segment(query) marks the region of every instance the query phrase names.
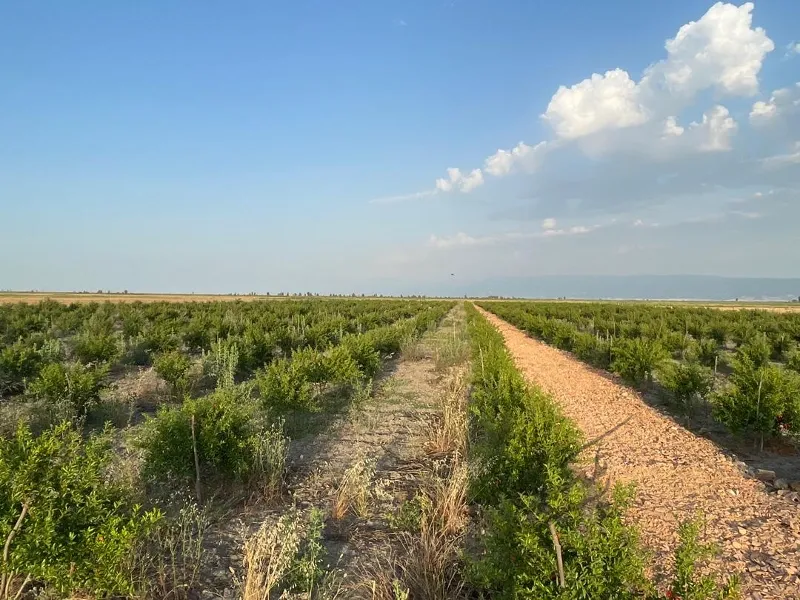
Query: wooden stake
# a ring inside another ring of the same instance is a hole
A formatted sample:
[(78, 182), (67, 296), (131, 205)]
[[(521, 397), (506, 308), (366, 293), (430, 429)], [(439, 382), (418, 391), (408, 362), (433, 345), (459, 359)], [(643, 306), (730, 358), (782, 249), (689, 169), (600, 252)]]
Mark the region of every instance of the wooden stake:
[(196, 475), (195, 487), (197, 502), (202, 503), (201, 479), (199, 458), (197, 446), (195, 426), (195, 416), (192, 414), (191, 421), (191, 426), (192, 442)]
[(562, 550), (557, 533), (554, 523), (550, 521), (549, 526), (550, 532), (552, 537), (557, 560), (559, 583), (559, 587), (564, 588), (566, 584), (565, 583), (564, 567), (563, 566)]
[[(30, 506), (28, 502), (23, 503), (21, 512), (14, 526), (7, 536), (3, 549), (2, 560), (4, 569), (8, 562), (8, 558), (11, 544), (21, 527), (24, 519), (28, 512)], [(0, 579), (0, 588), (3, 598), (7, 597), (13, 573), (4, 573)], [(27, 579), (23, 586), (27, 585), (29, 579)]]

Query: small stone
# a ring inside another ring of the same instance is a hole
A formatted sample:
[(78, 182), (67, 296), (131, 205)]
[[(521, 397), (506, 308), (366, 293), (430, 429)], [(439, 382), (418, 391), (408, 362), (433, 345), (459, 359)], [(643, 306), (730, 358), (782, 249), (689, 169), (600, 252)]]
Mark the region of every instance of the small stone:
[(756, 469), (754, 475), (756, 479), (766, 482), (770, 482), (776, 479), (776, 474), (773, 470), (760, 469)]
[(788, 483), (785, 479), (779, 478), (774, 481), (773, 485), (779, 490), (785, 490), (789, 489), (789, 487)]
[(735, 461), (735, 465), (741, 472), (746, 473), (747, 473), (748, 469), (748, 467), (745, 462), (739, 461)]

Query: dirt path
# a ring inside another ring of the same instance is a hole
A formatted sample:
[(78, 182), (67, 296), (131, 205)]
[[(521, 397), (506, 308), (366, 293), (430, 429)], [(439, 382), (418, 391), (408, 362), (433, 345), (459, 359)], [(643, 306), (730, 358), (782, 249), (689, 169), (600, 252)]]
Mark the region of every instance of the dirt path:
[(724, 573), (742, 573), (743, 598), (762, 599), (800, 598), (800, 512), (796, 506), (766, 492), (762, 483), (743, 476), (731, 459), (727, 457), (710, 441), (696, 436), (645, 404), (636, 392), (593, 370), (569, 355), (533, 339), (494, 315), (481, 311), (502, 333), (517, 364), (528, 380), (553, 396), (590, 441), (598, 440), (587, 452), (587, 467), (598, 451), (607, 476), (613, 482), (636, 482), (636, 500), (628, 515), (639, 526), (644, 544), (654, 553), (657, 574), (668, 564), (677, 541), (676, 529), (680, 521), (699, 514), (705, 518), (707, 539), (719, 545), (722, 554), (712, 567)]
[[(210, 548), (213, 578), (204, 586), (223, 598), (233, 597), (229, 573), (235, 573), (241, 564), (241, 540), (252, 533), (263, 523), (274, 523), (293, 506), (306, 515), (313, 509), (322, 510), (325, 525), (321, 540), (326, 549), (328, 568), (337, 574), (338, 597), (357, 597), (353, 584), (368, 575), (369, 567), (383, 560), (387, 565), (395, 554), (397, 537), (391, 521), (405, 501), (412, 498), (425, 478), (436, 472), (442, 457), (431, 452), (428, 443), (441, 413), (443, 399), (457, 389), (467, 398), (465, 371), (468, 363), (468, 346), (464, 340), (463, 353), (450, 361), (441, 357), (455, 331), (465, 331), (464, 305), (458, 304), (436, 330), (427, 334), (414, 346), (388, 364), (371, 397), (332, 419), (333, 423), (323, 431), (308, 434), (291, 442), (287, 462), (287, 494), (279, 504), (270, 506), (257, 505), (234, 517), (214, 538), (215, 548)], [(360, 507), (352, 505), (338, 516), (336, 507), (345, 481), (354, 476), (359, 482), (349, 495), (363, 491), (366, 504)]]

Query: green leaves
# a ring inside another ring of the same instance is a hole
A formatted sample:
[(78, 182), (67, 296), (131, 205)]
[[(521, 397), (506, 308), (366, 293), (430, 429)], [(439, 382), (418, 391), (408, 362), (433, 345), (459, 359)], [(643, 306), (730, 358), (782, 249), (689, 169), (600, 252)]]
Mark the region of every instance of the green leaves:
[(734, 362), (734, 369), (730, 379), (730, 385), (714, 398), (715, 416), (735, 432), (745, 432), (759, 435), (763, 443), (764, 437), (777, 434), (782, 428), (791, 431), (800, 431), (800, 376), (788, 370), (773, 366), (761, 366), (750, 358), (749, 353), (741, 353)]
[(612, 358), (611, 369), (627, 381), (634, 384), (640, 384), (646, 381), (651, 381), (653, 372), (668, 358), (667, 352), (658, 340), (642, 338), (622, 339), (615, 342), (612, 348)]
[(26, 389), (27, 396), (46, 402), (55, 412), (63, 418), (79, 418), (85, 416), (90, 407), (99, 400), (99, 395), (103, 385), (103, 381), (109, 371), (107, 365), (93, 367), (77, 363), (51, 363), (42, 368), (37, 378), (29, 383)]
[(671, 363), (659, 372), (661, 384), (672, 393), (673, 397), (681, 412), (687, 419), (692, 417), (695, 411), (697, 400), (706, 398), (713, 386), (713, 373), (693, 360), (681, 363)]
[[(123, 489), (107, 481), (106, 468), (110, 456), (108, 435), (95, 436), (84, 443), (80, 434), (71, 424), (65, 422), (35, 438), (26, 427), (20, 426), (13, 439), (0, 439), (0, 537), (5, 540), (18, 520), (21, 524), (11, 543), (8, 562), (0, 562), (0, 573), (28, 576), (65, 595), (81, 589), (92, 589), (96, 594), (121, 595), (132, 592), (128, 561), (137, 539), (161, 518), (157, 511), (145, 512), (130, 503)], [(20, 519), (24, 507), (28, 507), (25, 515)]]

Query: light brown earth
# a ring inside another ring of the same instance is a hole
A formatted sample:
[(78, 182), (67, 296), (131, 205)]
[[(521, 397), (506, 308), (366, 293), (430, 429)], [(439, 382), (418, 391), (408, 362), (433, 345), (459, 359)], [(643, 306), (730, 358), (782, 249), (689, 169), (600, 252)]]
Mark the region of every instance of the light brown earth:
[(646, 404), (637, 392), (590, 368), (568, 354), (533, 339), (494, 315), (481, 311), (502, 333), (515, 362), (527, 379), (555, 398), (565, 413), (584, 433), (588, 441), (597, 441), (585, 453), (585, 470), (590, 471), (597, 451), (611, 483), (636, 483), (636, 498), (627, 515), (639, 527), (643, 542), (653, 553), (653, 568), (657, 575), (668, 569), (677, 543), (677, 527), (680, 522), (697, 515), (704, 517), (706, 539), (719, 545), (720, 555), (711, 566), (713, 570), (724, 574), (741, 573), (743, 597), (755, 600), (800, 598), (800, 511), (796, 505), (766, 491), (763, 483), (742, 475), (732, 460), (710, 441), (696, 436)]

